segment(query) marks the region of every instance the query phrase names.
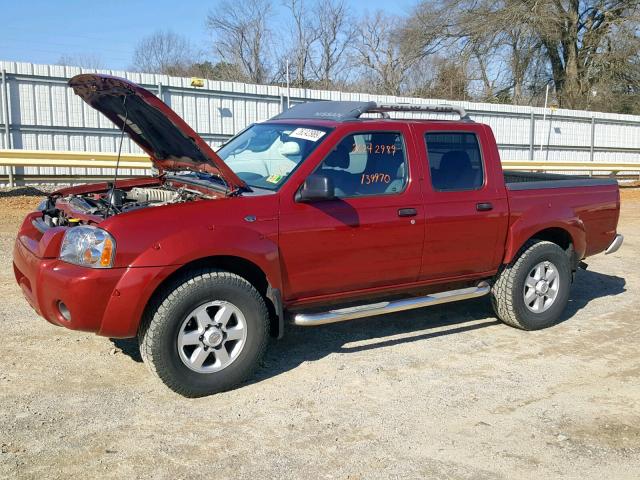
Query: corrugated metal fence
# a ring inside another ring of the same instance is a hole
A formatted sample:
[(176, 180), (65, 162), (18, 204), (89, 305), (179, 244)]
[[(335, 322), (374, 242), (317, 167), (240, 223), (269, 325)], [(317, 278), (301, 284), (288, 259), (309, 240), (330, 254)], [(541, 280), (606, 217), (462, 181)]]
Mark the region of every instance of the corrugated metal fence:
[[(0, 148), (116, 152), (118, 132), (110, 121), (81, 101), (67, 86), (68, 78), (80, 73), (92, 73), (97, 71), (75, 67), (0, 61), (1, 81)], [(634, 116), (583, 111), (559, 110), (481, 103), (456, 102), (466, 108), (474, 121), (490, 124), (495, 132), (502, 158), (508, 160), (530, 160), (620, 162), (640, 162), (640, 116)], [(287, 89), (282, 87), (205, 80), (204, 88), (191, 87), (192, 79), (121, 71), (99, 70), (99, 72), (127, 78), (154, 92), (183, 118), (211, 145), (216, 146), (249, 124), (265, 120), (279, 113), (287, 104)], [(441, 103), (447, 100), (425, 99), (291, 88), (289, 102), (294, 103), (317, 100), (347, 100), (384, 102)], [(16, 174), (67, 175), (111, 175), (108, 169), (16, 167)], [(123, 152), (140, 153), (139, 149), (127, 139), (123, 146)], [(432, 118), (447, 117), (435, 114)]]

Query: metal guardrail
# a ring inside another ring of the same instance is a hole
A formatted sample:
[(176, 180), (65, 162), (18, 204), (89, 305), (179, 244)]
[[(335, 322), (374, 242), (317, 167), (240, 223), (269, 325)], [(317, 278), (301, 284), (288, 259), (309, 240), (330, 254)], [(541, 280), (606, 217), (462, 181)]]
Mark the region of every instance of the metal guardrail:
[(630, 162), (570, 162), (548, 161), (501, 161), (504, 170), (546, 171), (559, 171), (582, 172), (586, 171), (609, 172), (615, 175), (621, 172), (640, 172), (640, 163)]
[[(0, 166), (15, 167), (67, 167), (90, 168), (115, 168), (117, 159), (117, 153), (62, 151), (32, 150), (13, 149), (15, 150), (0, 150)], [(140, 169), (148, 169), (152, 167), (148, 156), (136, 154), (121, 154), (119, 166), (123, 168)]]
[[(78, 168), (115, 168), (118, 155), (114, 153), (63, 151), (26, 150), (14, 149), (12, 150), (0, 150), (0, 166), (11, 167), (55, 167)], [(640, 163), (628, 162), (569, 162), (547, 161), (513, 161), (507, 160), (501, 162), (504, 170), (544, 171), (593, 172), (608, 172), (614, 175), (627, 172), (640, 172)], [(151, 169), (152, 165), (148, 156), (137, 154), (121, 154), (119, 166), (124, 169)], [(49, 181), (55, 181), (57, 177), (67, 181), (75, 179), (80, 180), (87, 178), (94, 179), (99, 177), (92, 175), (57, 175), (23, 174), (21, 180), (37, 180), (44, 176)]]

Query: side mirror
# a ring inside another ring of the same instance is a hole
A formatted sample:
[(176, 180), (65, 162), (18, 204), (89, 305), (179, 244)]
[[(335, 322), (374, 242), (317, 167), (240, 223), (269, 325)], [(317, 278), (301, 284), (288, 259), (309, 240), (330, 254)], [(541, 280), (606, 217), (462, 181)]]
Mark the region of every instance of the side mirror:
[(295, 201), (300, 203), (316, 201), (331, 200), (335, 198), (335, 191), (332, 179), (326, 175), (318, 174), (313, 174), (308, 177), (296, 194)]

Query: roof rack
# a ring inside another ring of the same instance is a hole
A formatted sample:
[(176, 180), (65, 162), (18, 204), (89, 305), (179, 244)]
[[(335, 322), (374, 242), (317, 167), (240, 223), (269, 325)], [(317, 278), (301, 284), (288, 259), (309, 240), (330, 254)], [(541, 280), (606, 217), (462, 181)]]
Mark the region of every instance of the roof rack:
[(397, 104), (376, 104), (376, 106), (367, 110), (367, 113), (405, 112), (423, 112), (446, 113), (457, 113), (460, 117), (461, 120), (471, 120), (463, 107), (454, 105), (444, 104), (433, 105), (423, 104), (395, 103)]
[(369, 109), (378, 105), (374, 102), (336, 101), (313, 101), (311, 102), (297, 104), (286, 110), (275, 117), (275, 119), (324, 119), (338, 121), (353, 120), (358, 118)]
[(444, 104), (432, 105), (403, 103), (389, 104), (370, 102), (340, 101), (313, 101), (294, 105), (287, 110), (272, 118), (275, 119), (324, 119), (338, 121), (345, 121), (358, 119), (363, 113), (379, 113), (388, 118), (387, 112), (422, 112), (445, 113), (457, 113), (463, 121), (471, 121), (465, 109), (459, 106)]

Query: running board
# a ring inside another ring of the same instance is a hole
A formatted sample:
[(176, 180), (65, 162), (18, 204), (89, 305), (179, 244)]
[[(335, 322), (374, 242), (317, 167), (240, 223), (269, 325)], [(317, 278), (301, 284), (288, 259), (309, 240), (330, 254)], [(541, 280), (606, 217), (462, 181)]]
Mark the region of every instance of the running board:
[(314, 326), (378, 315), (425, 307), (451, 302), (479, 297), (489, 293), (490, 287), (487, 282), (481, 282), (475, 287), (454, 290), (436, 293), (425, 296), (393, 301), (388, 301), (333, 310), (317, 313), (302, 313), (294, 315), (294, 324), (301, 326)]

